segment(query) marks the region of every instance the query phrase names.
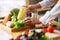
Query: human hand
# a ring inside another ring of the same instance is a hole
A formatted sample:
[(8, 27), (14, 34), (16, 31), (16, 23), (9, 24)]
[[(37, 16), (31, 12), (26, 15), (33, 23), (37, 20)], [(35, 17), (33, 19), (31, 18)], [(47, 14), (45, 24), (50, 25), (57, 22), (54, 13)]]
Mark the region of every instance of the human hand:
[(31, 25), (40, 24), (41, 23), (38, 18), (33, 18), (29, 17), (25, 19), (25, 21), (27, 25)]
[(27, 11), (27, 13), (30, 13), (37, 8), (36, 7), (35, 5), (25, 5), (27, 6), (23, 6), (26, 7)]

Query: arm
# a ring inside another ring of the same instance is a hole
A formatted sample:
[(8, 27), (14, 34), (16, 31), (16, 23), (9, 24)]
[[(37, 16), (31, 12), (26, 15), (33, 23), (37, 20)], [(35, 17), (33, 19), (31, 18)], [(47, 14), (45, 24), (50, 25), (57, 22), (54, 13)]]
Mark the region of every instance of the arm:
[(55, 5), (58, 1), (59, 0), (54, 0)]
[(60, 1), (57, 2), (57, 3), (51, 11), (46, 12), (46, 14), (42, 17), (39, 19), (43, 24), (47, 24), (48, 23), (52, 20), (59, 16), (60, 12)]
[(44, 0), (34, 5), (36, 9), (37, 7), (37, 9), (40, 8), (50, 7), (57, 3), (58, 0)]
[(25, 7), (27, 8), (27, 12), (30, 12), (36, 9), (41, 8), (50, 7), (54, 5), (57, 1), (55, 0), (44, 0), (36, 4), (32, 5), (26, 5)]

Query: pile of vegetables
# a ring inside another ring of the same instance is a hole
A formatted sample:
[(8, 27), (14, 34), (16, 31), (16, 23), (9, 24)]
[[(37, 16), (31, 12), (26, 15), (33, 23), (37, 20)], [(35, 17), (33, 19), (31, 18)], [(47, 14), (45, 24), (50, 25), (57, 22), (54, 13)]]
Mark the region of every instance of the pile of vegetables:
[(20, 28), (25, 26), (25, 21), (23, 20), (23, 16), (24, 17), (26, 12), (26, 8), (24, 7), (20, 8), (22, 9), (15, 8), (10, 11), (10, 14), (7, 15), (4, 20), (2, 24), (8, 26), (12, 28)]
[(46, 36), (44, 32), (40, 31), (42, 32), (37, 32), (34, 30), (32, 31), (28, 31), (30, 32), (26, 31), (23, 33), (25, 34), (19, 35), (15, 38), (17, 39), (22, 40), (52, 40), (52, 39)]
[(18, 15), (19, 15), (19, 11), (21, 11), (17, 8), (15, 8), (10, 11), (10, 12), (12, 15), (11, 20), (14, 24), (14, 28), (19, 28), (24, 27), (25, 23), (25, 22), (26, 21), (17, 19)]

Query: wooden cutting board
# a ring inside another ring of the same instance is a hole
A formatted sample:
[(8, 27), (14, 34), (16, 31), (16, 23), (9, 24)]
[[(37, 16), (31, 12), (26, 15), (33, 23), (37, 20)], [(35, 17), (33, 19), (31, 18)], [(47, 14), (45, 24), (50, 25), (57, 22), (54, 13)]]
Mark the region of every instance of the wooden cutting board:
[(54, 40), (60, 40), (60, 31), (56, 30), (54, 30), (54, 33), (46, 33), (46, 34), (48, 37), (53, 39)]
[(17, 34), (29, 29), (30, 28), (34, 28), (34, 26), (26, 26), (25, 28), (25, 26), (19, 29), (11, 28), (4, 25), (0, 24), (0, 29), (4, 30), (5, 31), (9, 34), (15, 36), (15, 34)]

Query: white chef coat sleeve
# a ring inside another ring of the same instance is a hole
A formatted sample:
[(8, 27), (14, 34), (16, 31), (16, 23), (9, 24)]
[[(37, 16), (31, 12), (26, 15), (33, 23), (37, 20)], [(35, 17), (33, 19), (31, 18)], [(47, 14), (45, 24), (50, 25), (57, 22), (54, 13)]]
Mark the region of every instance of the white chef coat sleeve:
[(48, 23), (52, 20), (59, 16), (60, 12), (60, 1), (58, 1), (58, 3), (53, 7), (51, 11), (47, 11), (45, 15), (39, 19), (41, 23), (46, 24)]
[(42, 8), (49, 7), (53, 6), (54, 4), (54, 0), (44, 0), (38, 3), (40, 4)]

